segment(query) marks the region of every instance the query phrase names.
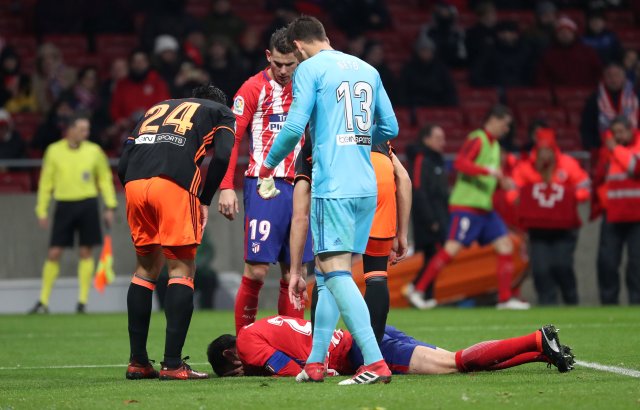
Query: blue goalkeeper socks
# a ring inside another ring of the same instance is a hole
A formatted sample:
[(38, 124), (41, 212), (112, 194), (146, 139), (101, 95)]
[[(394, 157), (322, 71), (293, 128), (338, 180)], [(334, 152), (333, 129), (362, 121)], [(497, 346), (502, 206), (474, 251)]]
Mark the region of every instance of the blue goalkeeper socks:
[[(357, 286), (353, 280), (350, 272), (346, 271), (335, 271), (327, 274), (325, 278), (325, 285), (331, 292), (347, 327), (362, 352), (365, 366), (383, 359), (382, 355), (371, 326), (369, 312), (366, 304)], [(318, 317), (316, 313), (316, 321), (318, 321)]]
[(312, 349), (306, 363), (324, 362), (340, 314), (334, 297), (325, 285), (325, 278), (323, 274), (316, 270), (316, 282), (318, 291), (318, 295), (313, 333), (313, 340)]

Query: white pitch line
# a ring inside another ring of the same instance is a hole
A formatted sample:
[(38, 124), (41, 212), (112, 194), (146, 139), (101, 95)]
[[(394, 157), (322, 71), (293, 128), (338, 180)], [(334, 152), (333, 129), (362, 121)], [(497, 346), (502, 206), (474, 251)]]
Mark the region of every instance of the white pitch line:
[[(104, 364), (102, 365), (72, 365), (50, 366), (22, 366), (4, 367), (0, 367), (0, 371), (5, 370), (40, 370), (63, 369), (68, 369), (101, 368), (112, 368), (127, 367), (127, 364)], [(198, 366), (202, 365), (207, 365), (210, 363), (191, 363), (189, 364)]]
[(617, 374), (631, 377), (640, 378), (640, 371), (616, 366), (612, 366), (589, 362), (579, 361), (574, 362), (578, 365), (589, 368), (597, 370), (609, 372)]

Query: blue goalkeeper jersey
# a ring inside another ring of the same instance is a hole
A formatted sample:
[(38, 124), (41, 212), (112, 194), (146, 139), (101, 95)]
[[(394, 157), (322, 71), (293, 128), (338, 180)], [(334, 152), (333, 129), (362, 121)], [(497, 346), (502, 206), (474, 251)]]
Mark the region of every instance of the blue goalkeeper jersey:
[(269, 153), (265, 163), (270, 168), (277, 166), (295, 146), (308, 123), (313, 142), (313, 166), (312, 195), (317, 198), (348, 198), (373, 196), (377, 194), (376, 178), (370, 159), (372, 145), (395, 137), (398, 132), (398, 124), (389, 99), (377, 71), (367, 63), (353, 56), (334, 50), (324, 50), (300, 64), (294, 74), (293, 81), (294, 99), (285, 123)]

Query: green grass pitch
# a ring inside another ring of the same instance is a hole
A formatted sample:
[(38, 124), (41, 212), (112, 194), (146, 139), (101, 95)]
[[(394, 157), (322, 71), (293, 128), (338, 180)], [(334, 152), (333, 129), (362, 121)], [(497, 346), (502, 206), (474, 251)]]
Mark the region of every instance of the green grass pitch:
[[(91, 314), (87, 315), (0, 316), (0, 409), (42, 409), (46, 408), (109, 409), (304, 409), (486, 409), (505, 408), (538, 409), (640, 409), (640, 378), (579, 366), (571, 373), (561, 374), (539, 362), (503, 371), (439, 376), (395, 376), (391, 384), (367, 386), (337, 386), (338, 378), (329, 378), (323, 384), (299, 385), (291, 378), (240, 378), (161, 382), (157, 380), (129, 381), (123, 377), (128, 353), (126, 314)], [(526, 334), (547, 323), (554, 323), (560, 330), (561, 342), (572, 346), (578, 361), (595, 363), (640, 371), (640, 308), (538, 308), (523, 312), (499, 311), (487, 308), (469, 309), (438, 309), (431, 311), (395, 310), (390, 313), (389, 323), (417, 338), (451, 350), (463, 348), (480, 341)], [(233, 330), (233, 314), (229, 312), (195, 312), (184, 352), (190, 356), (194, 369), (212, 371), (206, 363), (206, 346), (216, 335)], [(164, 315), (155, 313), (148, 345), (150, 357), (161, 361), (164, 344)]]

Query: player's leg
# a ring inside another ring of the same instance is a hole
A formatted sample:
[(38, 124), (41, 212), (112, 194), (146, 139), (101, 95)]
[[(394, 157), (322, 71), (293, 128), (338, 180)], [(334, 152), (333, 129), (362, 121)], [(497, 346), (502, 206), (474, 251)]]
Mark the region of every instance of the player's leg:
[[(367, 253), (363, 254), (363, 265), (365, 284), (366, 285), (364, 299), (369, 311), (371, 318), (371, 324), (378, 343), (381, 341), (384, 334), (390, 304), (387, 274), (387, 270), (389, 254), (381, 255), (385, 251), (378, 246), (372, 244), (372, 239), (370, 239), (367, 249)], [(387, 242), (393, 243), (393, 240)]]
[(258, 306), (259, 294), (262, 287), (270, 265), (263, 263), (255, 263), (245, 262), (243, 274), (240, 285), (237, 292), (234, 306), (236, 333), (244, 326), (248, 325), (254, 322), (257, 314)]
[[(428, 288), (432, 287), (437, 277), (440, 273), (465, 246), (465, 244), (453, 239), (448, 239), (443, 246), (430, 260), (427, 266), (426, 271), (421, 277), (416, 284), (413, 292), (409, 293), (408, 297), (411, 304), (420, 309), (427, 309), (435, 307), (438, 303), (432, 298), (425, 301), (425, 295)], [(452, 223), (452, 232), (456, 231), (461, 229), (459, 223), (455, 219)]]
[(84, 313), (88, 298), (95, 267), (95, 263), (92, 252), (93, 247), (102, 244), (102, 235), (100, 223), (99, 207), (97, 197), (79, 202), (79, 213), (76, 220), (76, 228), (79, 234), (79, 246), (78, 281), (79, 285), (78, 302), (76, 311), (79, 313)]

